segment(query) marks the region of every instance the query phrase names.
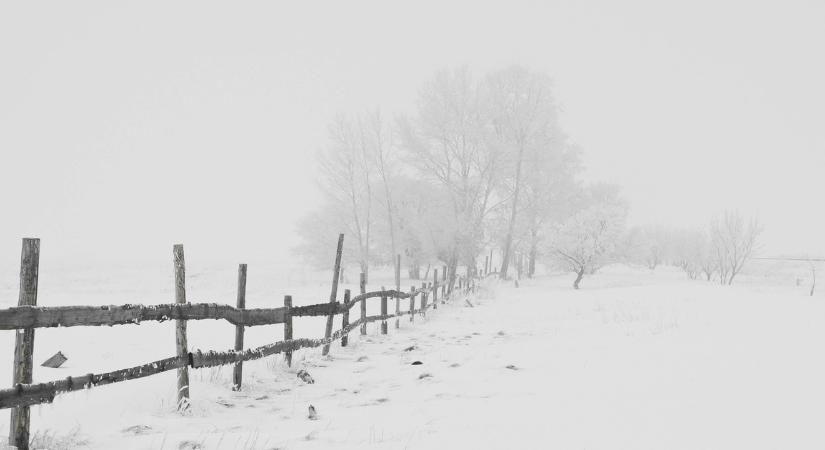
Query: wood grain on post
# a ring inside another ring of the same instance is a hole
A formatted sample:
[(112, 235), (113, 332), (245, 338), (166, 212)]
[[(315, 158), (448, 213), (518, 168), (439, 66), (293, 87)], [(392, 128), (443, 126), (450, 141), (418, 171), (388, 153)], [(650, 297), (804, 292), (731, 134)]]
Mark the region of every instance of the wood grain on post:
[[(26, 305), (35, 306), (37, 302), (40, 240), (36, 238), (24, 238), (22, 242), (18, 306)], [(32, 384), (33, 362), (34, 328), (16, 330), (13, 375), (13, 384)], [(9, 440), (9, 444), (23, 450), (28, 450), (30, 433), (30, 406), (22, 406), (12, 409), (11, 414)]]
[[(286, 310), (283, 330), (284, 332), (284, 340), (288, 341), (292, 340), (293, 336), (293, 321), (291, 312), (292, 306), (292, 295), (284, 295), (284, 306)], [(292, 357), (292, 351), (285, 351), (285, 359), (288, 367), (291, 367)]]
[[(383, 295), (381, 298), (381, 315), (386, 316), (388, 312), (387, 309), (387, 296)], [(381, 321), (381, 334), (387, 334), (387, 322), (385, 319)], [(381, 290), (384, 291), (386, 290), (382, 285)]]
[[(395, 272), (395, 284), (397, 292), (401, 292), (400, 285), (400, 275), (401, 257), (399, 253), (396, 257)], [(400, 298), (396, 295), (395, 307), (395, 311), (396, 317), (395, 322), (395, 326), (397, 329), (400, 328)]]
[[(173, 256), (175, 276), (175, 303), (182, 304), (186, 303), (185, 272), (185, 266), (184, 249), (182, 244), (176, 244), (173, 248)], [(177, 409), (183, 411), (189, 408), (189, 401), (190, 395), (188, 366), (184, 366), (177, 369)], [(187, 334), (187, 322), (184, 320), (176, 320), (176, 349), (178, 357), (185, 357), (188, 355)]]
[[(341, 261), (344, 237), (343, 233), (339, 234), (334, 267), (332, 285), (329, 303), (335, 303), (337, 298), (337, 291), (340, 272), (341, 274)], [(334, 314), (330, 314), (327, 318), (325, 333), (325, 339), (329, 339), (332, 333)], [(323, 348), (322, 355), (325, 356), (329, 353), (330, 345), (328, 342)]]
[(438, 270), (437, 267), (434, 271), (433, 281), (432, 286), (433, 300), (433, 309), (437, 309), (438, 301)]
[[(240, 264), (238, 268), (238, 275), (237, 298), (236, 307), (241, 310), (245, 309), (246, 280), (247, 274), (247, 264)], [(240, 391), (242, 384), (242, 376), (243, 362), (240, 361), (235, 364), (233, 374), (233, 390)], [(238, 324), (235, 331), (235, 336), (234, 351), (243, 351), (244, 331), (244, 326)]]
[[(360, 335), (367, 335), (367, 325), (366, 321), (367, 313), (367, 308), (366, 299), (362, 299), (360, 302), (361, 320), (365, 322), (363, 322), (360, 327)], [(361, 271), (359, 283), (360, 294), (366, 294), (366, 274)]]
[(409, 309), (410, 319), (410, 323), (414, 322), (415, 310), (415, 287), (411, 285), (410, 292), (410, 298), (409, 296), (410, 302)]
[[(351, 293), (349, 289), (345, 289), (343, 302), (344, 304), (344, 310), (342, 314), (342, 330), (346, 330), (349, 324), (349, 315), (350, 301)], [(341, 338), (341, 346), (346, 347), (348, 343), (348, 334), (346, 331)]]

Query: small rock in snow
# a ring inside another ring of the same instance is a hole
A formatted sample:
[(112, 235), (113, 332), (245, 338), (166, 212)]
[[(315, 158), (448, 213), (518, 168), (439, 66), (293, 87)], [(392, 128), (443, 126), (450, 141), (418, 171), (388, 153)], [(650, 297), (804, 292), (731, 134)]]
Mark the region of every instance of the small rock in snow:
[(314, 384), (314, 380), (310, 374), (306, 371), (302, 369), (297, 372), (297, 377), (308, 384)]
[(413, 345), (412, 346), (405, 348), (404, 351), (407, 352), (412, 351), (417, 349), (417, 346)]
[(506, 368), (512, 370), (520, 370), (517, 366), (510, 364), (512, 365), (507, 365)]
[(421, 365), (424, 363), (420, 361), (415, 361), (410, 364), (412, 365)]
[(362, 362), (367, 360), (368, 359), (367, 356), (362, 356), (358, 358), (357, 358), (356, 362)]
[(317, 420), (317, 412), (314, 406), (313, 405), (309, 405), (308, 410), (308, 419), (313, 420)]
[(421, 380), (419, 379), (431, 378), (432, 376), (431, 374), (427, 373), (423, 373), (419, 375), (418, 379)]
[(198, 450), (203, 448), (203, 446), (199, 443), (194, 441), (186, 440), (185, 441), (181, 441), (178, 446), (178, 450)]

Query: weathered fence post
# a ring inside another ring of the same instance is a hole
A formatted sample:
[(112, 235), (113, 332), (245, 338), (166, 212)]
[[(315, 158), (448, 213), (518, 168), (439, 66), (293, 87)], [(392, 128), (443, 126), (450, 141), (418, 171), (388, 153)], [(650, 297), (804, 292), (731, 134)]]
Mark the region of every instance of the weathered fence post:
[(414, 322), (415, 304), (415, 287), (411, 285), (410, 292), (410, 305), (409, 309), (410, 315), (410, 322)]
[[(360, 335), (367, 335), (367, 325), (366, 321), (367, 313), (367, 306), (366, 299), (362, 299), (360, 303), (361, 319), (363, 321), (360, 327)], [(366, 274), (361, 271), (359, 283), (360, 294), (366, 294)]]
[[(291, 311), (292, 305), (292, 295), (285, 295), (284, 298), (285, 315), (284, 320), (284, 325), (283, 329), (284, 333), (284, 340), (287, 341), (292, 340), (293, 336), (293, 320)], [(291, 350), (285, 352), (285, 359), (288, 367), (291, 367), (292, 357), (293, 353)]]
[[(339, 277), (341, 270), (340, 268), (344, 236), (343, 233), (339, 235), (336, 253), (333, 275), (332, 285), (330, 297), (330, 303), (334, 303), (336, 302)], [(331, 338), (333, 325), (334, 313), (330, 313), (327, 318), (325, 333), (325, 339)], [(329, 353), (330, 343), (324, 345), (321, 355), (325, 356)]]
[(434, 271), (433, 281), (432, 285), (433, 299), (433, 309), (437, 309), (438, 301), (438, 270), (437, 267)]
[[(22, 242), (18, 306), (36, 305), (38, 285), (40, 240), (36, 238), (24, 238)], [(32, 384), (34, 332), (34, 328), (26, 328), (21, 330), (16, 330), (13, 375), (13, 384)], [(28, 450), (29, 446), (30, 416), (30, 406), (24, 406), (11, 409), (9, 444), (15, 446), (21, 450)]]
[[(240, 264), (238, 268), (238, 275), (237, 298), (236, 304), (237, 308), (241, 310), (245, 309), (246, 280), (247, 272), (247, 264)], [(243, 361), (235, 363), (233, 375), (233, 390), (237, 391), (241, 390), (242, 380), (242, 375)], [(244, 331), (244, 325), (237, 325), (236, 328), (234, 350), (237, 352), (243, 351)]]
[[(173, 248), (173, 254), (175, 281), (175, 300), (177, 304), (186, 304), (185, 269), (184, 249), (182, 244), (176, 244)], [(190, 398), (189, 380), (188, 365), (177, 369), (177, 409), (183, 412), (189, 408)], [(187, 321), (178, 319), (176, 322), (176, 348), (178, 357), (188, 358), (187, 339)]]
[(446, 297), (447, 281), (447, 266), (443, 264), (442, 269), (442, 286), (441, 284), (442, 290), (441, 294), (442, 298), (442, 304), (444, 304), (446, 300), (447, 296)]
[[(387, 297), (385, 293), (381, 298), (381, 315), (386, 317), (387, 313)], [(387, 322), (384, 318), (381, 322), (381, 334), (387, 334)], [(384, 285), (381, 288), (382, 291), (385, 291)]]
[(484, 275), (486, 275), (489, 271), (489, 265), (490, 257), (486, 255), (485, 256)]
[(396, 257), (395, 276), (395, 283), (397, 294), (396, 293), (395, 312), (396, 316), (395, 325), (396, 329), (400, 328), (400, 298), (398, 294), (400, 294), (400, 267), (401, 263), (400, 259), (401, 257), (399, 253)]
[(420, 302), (420, 311), (422, 315), (426, 315), (427, 295), (427, 283), (423, 282), (421, 288), (422, 286), (422, 296)]
[[(345, 330), (349, 325), (349, 317), (350, 301), (351, 293), (349, 289), (345, 289), (343, 302), (344, 308), (342, 315), (342, 330)], [(348, 343), (348, 332), (344, 331), (343, 335), (341, 338), (341, 346), (346, 347)]]

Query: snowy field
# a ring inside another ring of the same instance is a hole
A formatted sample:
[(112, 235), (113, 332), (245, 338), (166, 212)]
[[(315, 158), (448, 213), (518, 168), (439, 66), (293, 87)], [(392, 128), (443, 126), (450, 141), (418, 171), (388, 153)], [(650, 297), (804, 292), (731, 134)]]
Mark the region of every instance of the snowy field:
[[(321, 358), (319, 349), (299, 351), (290, 370), (279, 356), (244, 364), (244, 391), (230, 391), (231, 367), (191, 371), (193, 412), (183, 417), (174, 412), (174, 373), (59, 396), (54, 404), (32, 407), (33, 435), (46, 448), (135, 449), (424, 449), (491, 448), (641, 449), (822, 449), (825, 439), (825, 295), (807, 296), (807, 286), (794, 281), (805, 269), (757, 265), (733, 287), (686, 280), (681, 273), (665, 268), (650, 271), (615, 267), (584, 280), (582, 291), (572, 291), (570, 276), (550, 276), (523, 282), (520, 288), (492, 283), (471, 302), (445, 305), (411, 326), (405, 317), (400, 328), (383, 337), (372, 323), (367, 337), (351, 335), (349, 348), (333, 345), (330, 358)], [(174, 355), (174, 328), (171, 323), (37, 330), (35, 341), (35, 382), (130, 366)], [(67, 271), (41, 267), (39, 305), (166, 303), (172, 298), (171, 263), (157, 270), (108, 268), (102, 278), (97, 271)], [(327, 275), (249, 264), (248, 307), (279, 306), (285, 293), (294, 294), (296, 304), (318, 303), (329, 295)], [(188, 263), (188, 300), (234, 303), (236, 266), (203, 268)], [(229, 349), (233, 343), (234, 327), (221, 320), (189, 322), (190, 349)], [(282, 339), (282, 326), (247, 328), (247, 348)], [(0, 362), (1, 383), (10, 385), (13, 333), (5, 331), (0, 347), (7, 350)], [(5, 271), (0, 287), (3, 308), (17, 303), (16, 273)], [(296, 337), (322, 335), (321, 320), (296, 320)], [(45, 369), (38, 364), (59, 349), (70, 358), (61, 369)], [(298, 369), (307, 369), (317, 382), (308, 386), (294, 376)], [(370, 288), (389, 282), (386, 274), (377, 274)], [(317, 407), (318, 420), (307, 420), (308, 405)]]

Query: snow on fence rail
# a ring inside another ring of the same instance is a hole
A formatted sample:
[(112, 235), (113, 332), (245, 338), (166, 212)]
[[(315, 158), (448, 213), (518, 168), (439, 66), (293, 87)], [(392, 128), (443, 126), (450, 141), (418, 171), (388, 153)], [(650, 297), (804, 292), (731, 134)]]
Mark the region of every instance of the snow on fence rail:
[[(0, 390), (0, 409), (12, 408), (9, 444), (28, 450), (30, 416), (29, 407), (36, 404), (51, 403), (58, 394), (146, 377), (172, 370), (178, 370), (178, 409), (187, 409), (189, 402), (188, 368), (203, 368), (234, 364), (233, 389), (240, 390), (242, 382), (242, 362), (282, 353), (286, 356), (287, 364), (291, 365), (292, 352), (304, 348), (324, 347), (325, 355), (332, 342), (341, 339), (341, 345), (346, 346), (349, 333), (358, 327), (364, 336), (367, 323), (381, 321), (381, 334), (387, 334), (387, 319), (396, 318), (395, 328), (399, 327), (399, 317), (409, 315), (412, 323), (416, 312), (423, 314), (430, 308), (437, 309), (441, 289), (441, 304), (449, 298), (457, 279), (459, 292), (466, 293), (475, 289), (473, 277), (460, 278), (451, 272), (448, 281), (446, 265), (440, 279), (436, 268), (433, 281), (406, 292), (400, 291), (400, 254), (396, 259), (395, 275), (396, 289), (366, 292), (365, 276), (361, 273), (360, 294), (352, 297), (349, 290), (345, 290), (342, 303), (337, 301), (337, 289), (343, 235), (339, 236), (331, 297), (328, 302), (296, 307), (292, 307), (292, 296), (284, 297), (284, 307), (245, 309), (246, 264), (239, 265), (237, 307), (213, 303), (185, 303), (185, 268), (182, 245), (174, 246), (176, 303), (159, 305), (86, 306), (36, 307), (40, 239), (24, 239), (21, 261), (19, 306), (0, 310), (0, 330), (17, 330), (14, 360), (13, 388)], [(137, 325), (144, 321), (161, 321), (176, 320), (176, 343), (177, 355), (137, 366), (99, 374), (88, 374), (42, 383), (32, 383), (34, 329), (38, 328), (88, 326)], [(222, 352), (210, 351), (188, 352), (186, 341), (186, 321), (207, 319), (224, 320), (236, 326), (235, 350)], [(250, 349), (243, 350), (243, 327), (284, 324), (284, 340)], [(295, 317), (328, 316), (326, 331), (324, 338), (292, 338), (292, 322)], [(366, 301), (378, 297), (381, 303), (381, 315), (367, 316)], [(356, 304), (360, 305), (360, 318), (349, 323), (349, 312)], [(332, 319), (338, 315), (342, 316), (342, 327), (332, 333)], [(396, 299), (395, 312), (388, 314), (387, 301), (391, 298)], [(401, 299), (410, 299), (409, 309), (401, 311)], [(421, 298), (417, 309), (415, 297)]]

